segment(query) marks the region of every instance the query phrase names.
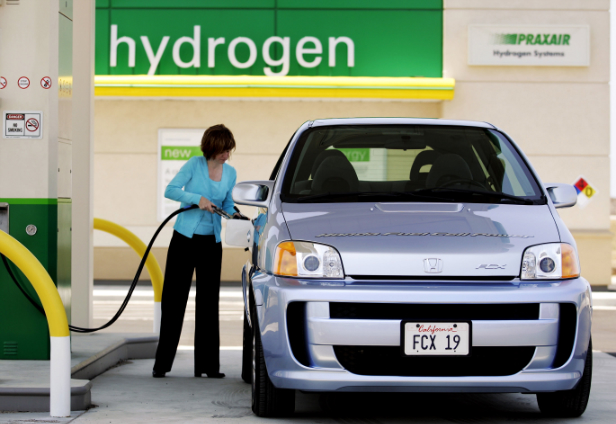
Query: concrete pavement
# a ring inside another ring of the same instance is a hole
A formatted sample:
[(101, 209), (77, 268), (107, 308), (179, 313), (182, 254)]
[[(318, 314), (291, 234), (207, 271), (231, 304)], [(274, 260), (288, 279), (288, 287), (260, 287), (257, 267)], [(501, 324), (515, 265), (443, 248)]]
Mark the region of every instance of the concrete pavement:
[[(192, 377), (192, 352), (180, 351), (172, 372), (164, 379), (155, 379), (150, 376), (153, 360), (135, 360), (110, 370), (92, 381), (92, 396), (98, 406), (74, 418), (74, 424), (145, 423), (157, 422), (172, 423), (199, 423), (217, 421), (228, 423), (267, 422), (253, 415), (250, 408), (250, 386), (240, 380), (240, 351), (221, 351), (221, 367), (228, 377), (222, 380)], [(539, 412), (534, 395), (508, 394), (502, 395), (450, 394), (343, 394), (330, 396), (297, 393), (297, 413), (292, 417), (270, 420), (275, 422), (359, 424), (406, 423), (410, 420), (426, 423), (526, 423), (535, 421), (543, 423), (560, 423), (568, 420), (544, 418)], [(590, 402), (586, 413), (579, 419), (569, 421), (579, 423), (612, 423), (616, 414), (615, 390), (616, 370), (616, 358), (604, 353), (595, 353), (595, 372)], [(0, 423), (17, 421), (6, 421), (4, 416), (0, 415)]]
[[(221, 320), (222, 340), (221, 369), (228, 377), (222, 380), (199, 379), (192, 377), (193, 358), (191, 316), (194, 305), (188, 304), (191, 311), (186, 318), (181, 343), (173, 370), (163, 379), (152, 379), (151, 374), (153, 360), (132, 360), (110, 370), (91, 381), (92, 402), (97, 406), (86, 412), (74, 412), (70, 419), (51, 419), (48, 414), (12, 414), (0, 413), (0, 424), (7, 423), (130, 423), (162, 422), (179, 423), (207, 422), (217, 420), (228, 423), (265, 421), (252, 415), (250, 407), (250, 386), (240, 380), (241, 306), (241, 293), (236, 289), (223, 289), (221, 296), (221, 308), (227, 318)], [(292, 417), (273, 420), (277, 422), (292, 422), (354, 424), (402, 423), (410, 420), (431, 423), (513, 423), (533, 421), (544, 423), (560, 423), (568, 420), (544, 418), (539, 412), (534, 395), (507, 394), (503, 395), (459, 394), (349, 394), (323, 395), (297, 393), (297, 413)], [(616, 415), (616, 358), (605, 353), (595, 352), (593, 383), (589, 406), (585, 414), (579, 419), (569, 421), (579, 423), (601, 423), (614, 422)], [(615, 352), (616, 330), (613, 323), (616, 318), (616, 293), (607, 292), (603, 294), (596, 293), (593, 330), (595, 348)], [(124, 332), (128, 327), (144, 333), (151, 328), (149, 292), (144, 288), (136, 298), (145, 302), (133, 304), (111, 330)], [(102, 322), (119, 304), (123, 296), (120, 288), (98, 288), (95, 297), (95, 317)]]

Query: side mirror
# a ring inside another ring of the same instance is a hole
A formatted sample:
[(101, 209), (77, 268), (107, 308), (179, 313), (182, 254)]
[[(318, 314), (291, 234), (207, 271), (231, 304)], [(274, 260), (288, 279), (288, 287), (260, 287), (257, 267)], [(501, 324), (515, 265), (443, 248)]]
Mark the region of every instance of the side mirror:
[(226, 245), (248, 248), (252, 247), (253, 243), (254, 228), (252, 222), (248, 220), (232, 219), (226, 220), (225, 239)]
[(573, 186), (568, 184), (556, 183), (549, 183), (544, 185), (556, 209), (557, 208), (564, 208), (571, 207), (575, 205), (577, 201), (577, 192)]
[(274, 181), (265, 180), (263, 181), (250, 181), (238, 183), (233, 189), (232, 193), (232, 197), (235, 203), (263, 208), (267, 208), (270, 200), (274, 185)]

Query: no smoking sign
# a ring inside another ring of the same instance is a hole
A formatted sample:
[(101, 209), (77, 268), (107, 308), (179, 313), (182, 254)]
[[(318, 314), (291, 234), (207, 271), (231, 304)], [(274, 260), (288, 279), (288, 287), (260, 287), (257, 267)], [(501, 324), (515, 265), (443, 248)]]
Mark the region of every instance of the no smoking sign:
[(46, 89), (50, 89), (52, 85), (52, 82), (50, 77), (48, 76), (46, 76), (42, 78), (40, 82), (42, 88)]
[(3, 138), (16, 139), (38, 139), (42, 138), (42, 111), (3, 111)]
[(40, 125), (39, 121), (35, 118), (32, 117), (26, 120), (26, 130), (32, 133), (33, 132), (37, 132), (40, 127)]

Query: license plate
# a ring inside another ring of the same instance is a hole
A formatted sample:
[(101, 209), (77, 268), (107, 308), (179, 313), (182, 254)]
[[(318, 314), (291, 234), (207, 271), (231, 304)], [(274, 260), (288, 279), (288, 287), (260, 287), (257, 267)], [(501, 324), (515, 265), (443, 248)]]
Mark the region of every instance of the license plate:
[(471, 322), (409, 322), (407, 321), (402, 323), (401, 343), (403, 350), (403, 354), (409, 356), (420, 356), (431, 355), (440, 356), (461, 355), (459, 356), (469, 355), (471, 343)]

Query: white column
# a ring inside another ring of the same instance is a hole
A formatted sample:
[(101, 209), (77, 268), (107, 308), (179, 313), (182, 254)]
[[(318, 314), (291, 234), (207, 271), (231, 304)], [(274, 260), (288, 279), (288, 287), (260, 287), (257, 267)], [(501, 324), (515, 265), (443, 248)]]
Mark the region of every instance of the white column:
[(616, 0), (610, 0), (610, 115), (610, 194), (612, 198), (616, 198), (616, 119), (616, 34)]
[(161, 308), (161, 302), (156, 302), (155, 300), (154, 305), (154, 315), (153, 332), (156, 334), (160, 334), (161, 317), (162, 313)]
[(73, 3), (73, 118), (72, 208), (72, 324), (80, 326), (91, 327), (93, 322), (92, 309), (93, 287), (93, 129), (94, 103), (94, 52), (95, 30), (95, 0), (81, 0)]
[(53, 417), (69, 417), (71, 414), (71, 364), (70, 337), (50, 337), (51, 345), (50, 372), (50, 415)]

